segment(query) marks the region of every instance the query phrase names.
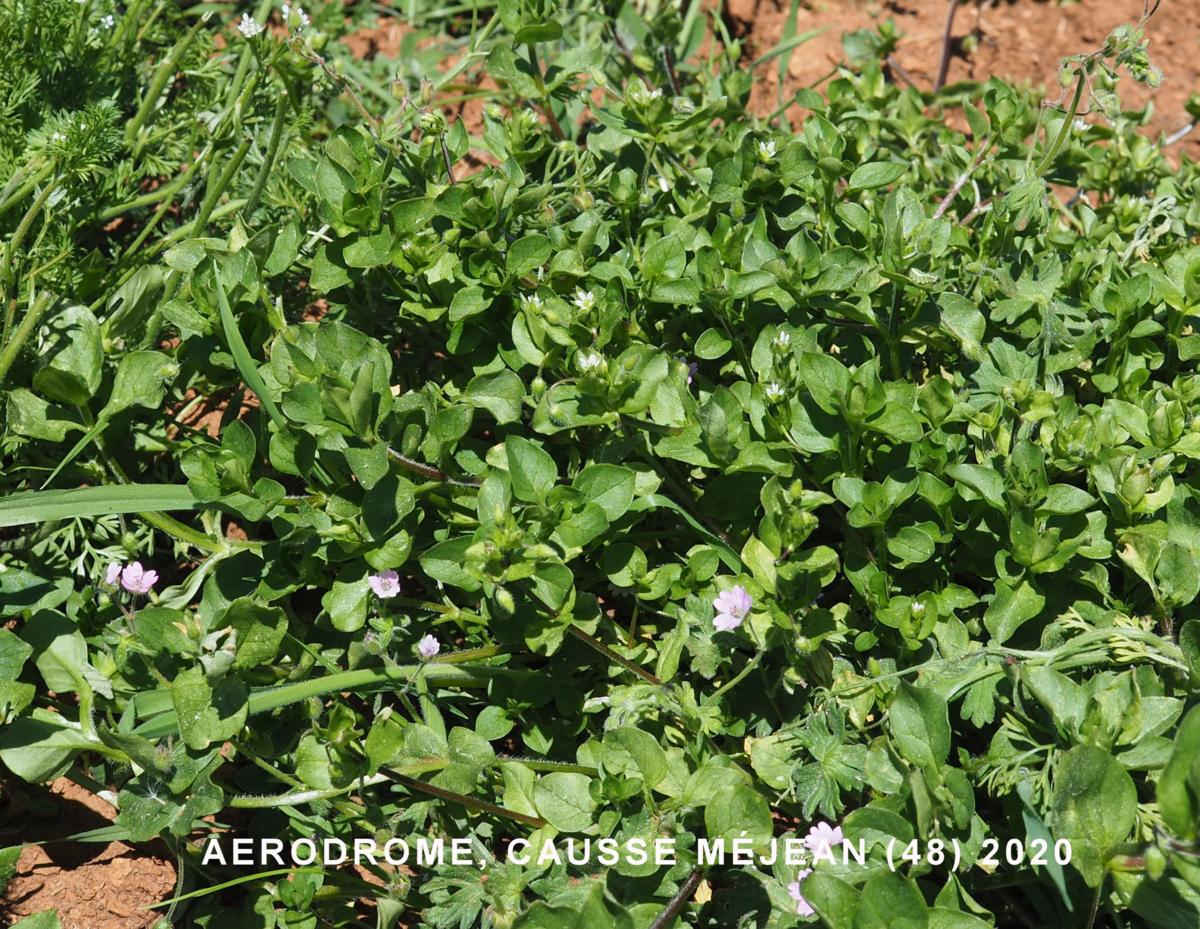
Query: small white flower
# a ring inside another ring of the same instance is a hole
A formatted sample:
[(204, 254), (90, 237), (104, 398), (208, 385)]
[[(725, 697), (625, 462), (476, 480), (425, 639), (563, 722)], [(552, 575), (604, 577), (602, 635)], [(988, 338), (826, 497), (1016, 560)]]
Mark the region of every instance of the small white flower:
[(597, 373), (607, 365), (602, 355), (594, 351), (584, 351), (577, 354), (577, 363), (581, 372), (585, 374)]
[(664, 177), (660, 175), (658, 178), (658, 185), (661, 192), (665, 193), (670, 191), (671, 187), (670, 182)]
[(581, 313), (589, 313), (595, 309), (596, 303), (596, 296), (594, 292), (589, 290), (577, 289), (572, 302)]
[(779, 330), (772, 340), (772, 345), (781, 350), (787, 349), (790, 345), (791, 339), (790, 335), (787, 331)]
[(768, 162), (774, 159), (776, 154), (776, 142), (772, 139), (761, 141), (758, 142), (758, 155), (760, 160), (764, 162)]
[(777, 382), (771, 382), (765, 386), (765, 394), (768, 400), (772, 402), (777, 402), (783, 399), (786, 394), (785, 388)]
[(301, 6), (297, 6), (293, 8), (285, 2), (282, 6), (283, 19), (286, 26), (299, 30), (308, 26), (310, 22), (309, 18)]
[(238, 30), (246, 39), (252, 39), (261, 33), (265, 27), (257, 22), (247, 14), (245, 12), (237, 25)]
[(102, 16), (99, 22), (101, 27), (106, 30), (111, 30), (115, 24), (115, 17), (111, 14), (107, 14)]
[(66, 138), (65, 134), (59, 131), (55, 131), (50, 137), (50, 141), (56, 143), (60, 142), (64, 142)]
[(1087, 121), (1081, 118), (1076, 118), (1074, 121), (1074, 128), (1079, 132), (1085, 132), (1089, 127)]
[(425, 659), (429, 659), (440, 653), (440, 644), (436, 637), (431, 634), (427, 634), (417, 643), (417, 650), (421, 657)]
[(543, 307), (543, 301), (537, 294), (523, 295), (521, 298), (523, 309), (528, 312), (539, 313)]
[(661, 89), (657, 88), (647, 93), (647, 99), (652, 100), (661, 98), (663, 94)]

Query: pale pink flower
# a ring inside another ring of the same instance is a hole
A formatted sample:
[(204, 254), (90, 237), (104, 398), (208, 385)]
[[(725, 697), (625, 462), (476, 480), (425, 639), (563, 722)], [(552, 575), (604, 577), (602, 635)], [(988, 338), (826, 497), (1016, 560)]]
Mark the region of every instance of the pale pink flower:
[(436, 637), (431, 634), (427, 634), (417, 643), (417, 650), (422, 658), (429, 659), (440, 653), (440, 644)]
[(105, 585), (112, 587), (117, 586), (120, 582), (123, 565), (119, 562), (112, 562), (107, 567), (105, 577)]
[(713, 606), (717, 614), (714, 619), (714, 625), (717, 630), (724, 631), (730, 631), (740, 626), (753, 605), (753, 600), (744, 587), (739, 585), (719, 594), (713, 601)]
[(369, 586), (376, 596), (382, 599), (390, 599), (400, 594), (399, 574), (395, 571), (388, 569), (368, 577)]
[(809, 916), (814, 914), (815, 910), (803, 895), (801, 891), (801, 886), (804, 881), (812, 872), (812, 868), (807, 868), (800, 871), (797, 875), (797, 881), (790, 883), (788, 887), (789, 896), (796, 902), (796, 911), (798, 915), (805, 916)]
[(145, 570), (139, 561), (135, 561), (123, 568), (120, 578), (122, 587), (130, 593), (143, 595), (149, 592), (158, 581), (158, 573), (153, 570)]
[(832, 857), (833, 849), (841, 846), (845, 841), (842, 828), (825, 822), (819, 822), (811, 828), (804, 840), (805, 847), (814, 854), (814, 858)]

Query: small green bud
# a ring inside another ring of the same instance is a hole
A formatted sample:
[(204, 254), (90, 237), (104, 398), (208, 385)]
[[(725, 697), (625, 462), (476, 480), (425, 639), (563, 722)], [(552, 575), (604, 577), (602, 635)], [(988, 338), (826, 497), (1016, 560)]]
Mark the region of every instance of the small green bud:
[(1121, 499), (1132, 508), (1137, 506), (1145, 497), (1151, 486), (1151, 473), (1149, 468), (1141, 467), (1133, 471), (1121, 484), (1118, 492)]
[(1164, 853), (1157, 845), (1153, 845), (1147, 851), (1145, 855), (1145, 867), (1147, 875), (1153, 880), (1157, 880), (1161, 878), (1165, 870), (1167, 863), (1167, 859)]

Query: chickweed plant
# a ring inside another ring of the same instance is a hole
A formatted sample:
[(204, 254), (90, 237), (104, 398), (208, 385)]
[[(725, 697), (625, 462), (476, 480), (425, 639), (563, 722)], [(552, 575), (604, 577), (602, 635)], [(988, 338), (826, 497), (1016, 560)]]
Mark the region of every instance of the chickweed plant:
[[(1186, 157), (1176, 166), (1118, 99), (1120, 82), (1159, 83), (1141, 18), (1064, 64), (1058, 101), (994, 80), (927, 93), (889, 80), (893, 27), (847, 37), (847, 64), (762, 117), (746, 109), (755, 74), (785, 62), (803, 35), (752, 62), (707, 5), (657, 2), (344, 5), (0, 0), (0, 494), (0, 761), (11, 784), (69, 778), (115, 806), (109, 838), (172, 850), (180, 887), (158, 910), (171, 926), (410, 926), (513, 929), (716, 927), (1194, 927), (1200, 924), (1200, 561), (1200, 170)], [(420, 863), (235, 863), (209, 847), (239, 838), (377, 843), (445, 839), (463, 854)], [(385, 15), (409, 29), (400, 59), (354, 57), (340, 38)]]

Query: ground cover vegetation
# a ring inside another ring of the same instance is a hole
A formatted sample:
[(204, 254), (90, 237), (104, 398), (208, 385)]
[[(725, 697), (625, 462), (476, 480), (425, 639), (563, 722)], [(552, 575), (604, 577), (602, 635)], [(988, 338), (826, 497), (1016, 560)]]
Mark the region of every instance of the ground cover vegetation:
[[(0, 272), (0, 468), (0, 760), (14, 784), (68, 777), (116, 804), (113, 827), (79, 839), (167, 844), (181, 879), (161, 918), (175, 926), (788, 927), (820, 921), (833, 929), (1079, 926), (1194, 928), (1200, 921), (1200, 622), (1200, 378), (1200, 171), (1170, 162), (1117, 96), (1123, 82), (1159, 83), (1139, 19), (1065, 63), (1051, 100), (996, 80), (925, 93), (892, 79), (888, 29), (846, 37), (846, 64), (763, 119), (745, 110), (755, 70), (782, 66), (804, 35), (751, 63), (703, 5), (502, 0), (497, 7), (412, 3), (402, 59), (355, 59), (337, 37), (375, 17), (371, 8), (3, 0), (0, 20)], [(468, 838), (480, 866), (242, 869), (202, 863), (203, 837)], [(675, 838), (676, 864), (512, 862), (510, 841)], [(698, 839), (745, 839), (756, 852), (789, 835), (807, 841), (808, 859), (712, 868), (697, 861)], [(485, 104), (475, 137), (454, 114), (468, 100)], [(842, 842), (866, 848), (866, 863), (842, 862)]]

